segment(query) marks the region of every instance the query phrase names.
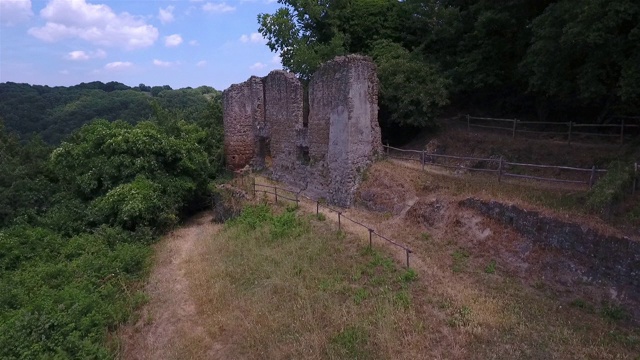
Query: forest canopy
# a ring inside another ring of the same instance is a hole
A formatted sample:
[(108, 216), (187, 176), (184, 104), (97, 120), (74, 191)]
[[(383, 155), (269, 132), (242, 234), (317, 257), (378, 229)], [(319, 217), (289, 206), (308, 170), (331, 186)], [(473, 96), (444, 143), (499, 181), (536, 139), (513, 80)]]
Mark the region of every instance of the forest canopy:
[(318, 65), (338, 55), (357, 53), (372, 56), (377, 63), (381, 85), (381, 120), (382, 124), (430, 126), (442, 105), (451, 104), (458, 109), (484, 111), (496, 116), (505, 115), (551, 121), (580, 120), (584, 122), (603, 122), (614, 115), (638, 115), (640, 108), (640, 2), (633, 0), (406, 0), (325, 0), (321, 1), (293, 0), (278, 0), (282, 7), (272, 14), (259, 14), (258, 19), (261, 32), (271, 50), (280, 53), (284, 67), (307, 81)]
[(189, 120), (194, 120), (194, 116), (207, 108), (209, 101), (220, 96), (220, 92), (210, 87), (186, 88), (174, 90), (168, 85), (151, 87), (143, 84), (133, 88), (118, 82), (101, 83), (97, 81), (68, 87), (57, 87), (12, 83), (0, 83), (0, 118), (4, 120), (7, 130), (16, 133), (24, 139), (37, 133), (46, 143), (55, 144), (59, 143), (73, 131), (93, 119), (104, 119), (110, 121), (123, 120), (132, 124), (149, 119), (154, 115), (154, 106), (183, 112)]

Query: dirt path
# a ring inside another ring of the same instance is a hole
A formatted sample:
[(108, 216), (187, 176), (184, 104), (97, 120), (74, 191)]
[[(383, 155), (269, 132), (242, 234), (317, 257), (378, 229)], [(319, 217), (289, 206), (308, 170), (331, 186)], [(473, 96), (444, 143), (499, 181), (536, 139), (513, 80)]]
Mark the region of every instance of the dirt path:
[[(211, 213), (202, 213), (189, 220), (184, 226), (167, 235), (156, 245), (154, 263), (145, 291), (150, 300), (140, 312), (140, 317), (135, 324), (124, 327), (118, 334), (122, 345), (119, 358), (124, 359), (177, 359), (182, 351), (184, 340), (210, 343), (214, 353), (215, 345), (204, 329), (201, 316), (189, 290), (190, 285), (189, 272), (190, 260), (194, 255), (203, 250), (205, 240), (209, 239), (219, 231), (220, 226), (210, 221)], [(215, 358), (215, 354), (211, 353), (207, 358)]]

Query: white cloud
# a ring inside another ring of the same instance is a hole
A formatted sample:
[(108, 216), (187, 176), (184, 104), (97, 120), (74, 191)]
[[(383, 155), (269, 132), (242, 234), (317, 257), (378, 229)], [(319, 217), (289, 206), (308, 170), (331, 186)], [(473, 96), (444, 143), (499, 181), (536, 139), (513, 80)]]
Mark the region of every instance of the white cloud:
[(65, 58), (69, 60), (80, 61), (88, 60), (94, 58), (103, 58), (107, 55), (105, 51), (101, 49), (96, 50), (98, 51), (91, 52), (87, 52), (79, 50), (69, 52)]
[(196, 40), (191, 40), (190, 42), (189, 40), (189, 45), (194, 46), (198, 46), (199, 44), (200, 43)]
[(236, 8), (232, 6), (228, 5), (224, 2), (218, 3), (214, 3), (208, 2), (202, 6), (202, 10), (207, 12), (216, 13), (223, 13), (235, 11)]
[(133, 63), (129, 62), (124, 62), (118, 61), (116, 62), (112, 62), (105, 65), (104, 68), (107, 70), (121, 70), (129, 68), (133, 66)]
[(255, 32), (248, 35), (244, 34), (240, 37), (240, 41), (244, 43), (266, 43), (266, 41), (259, 32)]
[(206, 66), (207, 62), (203, 60), (199, 61), (196, 65), (196, 66), (201, 67), (202, 67)]
[(259, 62), (257, 62), (255, 63), (248, 68), (251, 70), (259, 70), (265, 68), (267, 65), (263, 63)]
[(158, 17), (162, 24), (166, 24), (174, 21), (174, 17), (173, 12), (175, 8), (174, 6), (166, 6), (168, 7), (164, 9), (160, 8), (159, 11)]
[(160, 67), (169, 67), (180, 64), (179, 62), (175, 62), (163, 61), (156, 59), (154, 59), (153, 62), (154, 65)]
[(11, 26), (24, 21), (28, 20), (33, 14), (31, 7), (31, 0), (0, 0), (0, 24), (3, 25)]
[(174, 47), (180, 45), (183, 41), (182, 37), (178, 34), (172, 34), (174, 35), (166, 36), (165, 39), (165, 46), (170, 47)]
[(34, 27), (29, 29), (28, 33), (41, 40), (48, 42), (54, 42), (67, 38), (78, 38), (97, 45), (113, 47), (120, 47), (129, 50), (151, 46), (158, 39), (158, 30), (145, 22), (143, 18), (134, 16), (126, 12), (116, 14), (109, 6), (102, 4), (90, 4), (83, 0), (52, 0), (40, 12), (40, 16), (47, 21), (44, 27)]

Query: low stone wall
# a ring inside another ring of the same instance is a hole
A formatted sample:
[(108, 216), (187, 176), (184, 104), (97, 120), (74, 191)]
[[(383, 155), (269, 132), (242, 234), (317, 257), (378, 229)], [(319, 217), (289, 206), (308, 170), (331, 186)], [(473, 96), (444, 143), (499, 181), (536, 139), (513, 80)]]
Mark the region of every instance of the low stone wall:
[(587, 259), (589, 270), (585, 273), (594, 281), (606, 281), (627, 288), (632, 295), (640, 296), (640, 242), (625, 238), (603, 235), (592, 229), (556, 218), (543, 215), (536, 211), (530, 211), (522, 209), (514, 205), (509, 205), (494, 201), (487, 201), (474, 198), (469, 198), (460, 202), (461, 206), (473, 209), (488, 217), (510, 226), (533, 242), (546, 247), (550, 247), (561, 250), (566, 256)]

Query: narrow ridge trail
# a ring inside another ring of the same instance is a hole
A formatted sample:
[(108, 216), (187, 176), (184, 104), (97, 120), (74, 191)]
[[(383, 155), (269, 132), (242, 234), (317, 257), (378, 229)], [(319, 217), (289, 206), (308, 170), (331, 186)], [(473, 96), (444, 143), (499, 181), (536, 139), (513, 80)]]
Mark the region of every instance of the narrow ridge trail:
[(186, 340), (211, 344), (211, 350), (205, 358), (216, 358), (216, 345), (205, 331), (202, 314), (198, 311), (197, 304), (190, 291), (190, 267), (199, 265), (193, 263), (193, 256), (204, 250), (207, 240), (211, 239), (221, 229), (220, 225), (211, 222), (211, 213), (207, 212), (194, 216), (181, 227), (164, 236), (155, 246), (155, 254), (151, 271), (145, 291), (150, 300), (139, 312), (139, 317), (135, 324), (128, 325), (119, 331), (121, 345), (119, 359), (177, 359)]

